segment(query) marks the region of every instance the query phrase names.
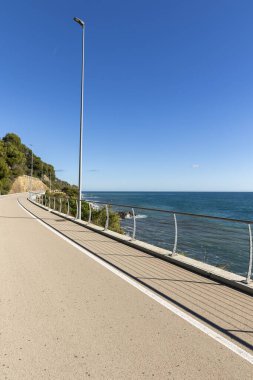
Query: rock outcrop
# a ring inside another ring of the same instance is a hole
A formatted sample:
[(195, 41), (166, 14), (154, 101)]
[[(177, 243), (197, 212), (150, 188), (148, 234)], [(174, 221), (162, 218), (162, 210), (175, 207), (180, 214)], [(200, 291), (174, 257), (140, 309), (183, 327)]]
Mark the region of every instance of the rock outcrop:
[(9, 192), (10, 194), (23, 192), (27, 192), (31, 190), (34, 191), (46, 191), (48, 188), (42, 181), (37, 178), (32, 177), (25, 175), (17, 177), (13, 183)]

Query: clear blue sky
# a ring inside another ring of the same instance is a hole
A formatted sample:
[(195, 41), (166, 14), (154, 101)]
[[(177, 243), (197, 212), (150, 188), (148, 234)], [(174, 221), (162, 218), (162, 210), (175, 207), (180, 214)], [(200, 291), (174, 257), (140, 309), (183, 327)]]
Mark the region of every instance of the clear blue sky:
[(159, 0), (153, 1), (145, 0), (60, 0), (15, 0), (1, 3), (0, 29), (1, 68), (0, 73), (0, 137), (11, 131), (19, 134), (25, 144), (33, 144), (35, 153), (58, 169), (64, 169), (58, 176), (77, 184), (78, 162), (81, 28), (71, 20), (76, 16), (86, 21), (85, 74), (84, 163), (84, 190), (108, 190), (253, 191), (253, 0)]

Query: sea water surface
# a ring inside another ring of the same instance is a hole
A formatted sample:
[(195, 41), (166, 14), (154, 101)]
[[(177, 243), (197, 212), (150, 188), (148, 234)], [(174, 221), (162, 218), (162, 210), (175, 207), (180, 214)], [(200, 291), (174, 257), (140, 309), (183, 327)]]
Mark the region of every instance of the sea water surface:
[[(87, 201), (129, 205), (127, 208), (113, 206), (114, 211), (130, 211), (132, 206), (137, 206), (133, 209), (137, 215), (136, 224), (136, 238), (172, 251), (175, 243), (175, 221), (173, 213), (171, 214), (142, 210), (138, 210), (138, 207), (159, 209), (178, 212), (182, 212), (251, 221), (253, 222), (253, 192), (247, 192), (84, 192), (83, 196)], [(219, 221), (180, 215), (176, 214), (177, 228), (177, 252), (182, 254), (208, 263), (245, 276), (248, 268), (249, 254), (249, 228), (248, 224)], [(133, 232), (133, 220), (131, 218), (120, 221), (125, 233), (131, 236)]]

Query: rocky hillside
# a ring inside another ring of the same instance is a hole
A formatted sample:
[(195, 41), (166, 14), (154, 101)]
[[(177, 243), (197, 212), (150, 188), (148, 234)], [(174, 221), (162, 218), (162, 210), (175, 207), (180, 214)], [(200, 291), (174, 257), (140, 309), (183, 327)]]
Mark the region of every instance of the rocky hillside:
[(55, 179), (55, 171), (53, 166), (47, 163), (42, 161), (40, 157), (36, 156), (32, 150), (28, 147), (22, 143), (20, 137), (13, 133), (7, 133), (0, 141), (0, 190), (1, 194), (5, 194), (9, 192), (16, 178), (20, 176), (26, 175), (30, 175), (31, 171), (31, 167), (33, 163), (33, 176), (42, 179), (44, 174), (48, 177), (50, 176), (52, 181), (56, 180)]
[(13, 133), (8, 133), (2, 138), (0, 138), (0, 194), (3, 194), (26, 191), (30, 189), (30, 180), (26, 176), (30, 177), (32, 166), (33, 168), (33, 190), (38, 190), (50, 188), (53, 190), (64, 191), (69, 196), (77, 196), (77, 187), (55, 177), (55, 170), (53, 166), (41, 160), (30, 148), (23, 144), (19, 136)]
[(15, 179), (11, 186), (9, 193), (14, 193), (27, 192), (31, 190), (34, 191), (44, 190), (44, 191), (48, 190), (48, 188), (42, 181), (37, 178), (32, 177), (32, 180), (30, 176), (23, 175), (25, 176), (20, 176)]
[[(59, 197), (68, 197), (70, 206), (70, 214), (76, 216), (76, 201), (78, 194), (78, 190), (77, 186), (72, 185), (55, 177), (55, 171), (53, 166), (43, 161), (29, 148), (22, 143), (20, 137), (13, 133), (9, 133), (0, 140), (0, 194), (27, 192), (31, 191), (45, 190), (47, 196), (53, 195), (57, 202)], [(93, 214), (92, 219), (93, 223), (104, 227), (107, 216), (105, 207), (98, 210), (93, 210)], [(113, 231), (122, 233), (119, 214), (109, 210), (110, 215), (109, 224), (109, 228)], [(82, 220), (88, 220), (89, 215), (89, 204), (86, 202), (82, 202), (81, 210)], [(31, 170), (34, 173), (31, 180)], [(66, 212), (63, 207), (63, 212)]]

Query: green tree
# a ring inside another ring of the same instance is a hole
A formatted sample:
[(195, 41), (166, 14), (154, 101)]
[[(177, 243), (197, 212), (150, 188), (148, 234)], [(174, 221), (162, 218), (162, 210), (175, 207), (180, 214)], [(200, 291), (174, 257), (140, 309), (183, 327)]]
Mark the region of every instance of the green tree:
[(9, 192), (11, 185), (11, 181), (10, 179), (5, 177), (1, 180), (0, 181), (0, 190), (1, 194), (7, 194)]
[(21, 145), (21, 140), (19, 136), (13, 133), (7, 133), (3, 138), (3, 142), (6, 144), (10, 143), (11, 144), (12, 144), (18, 147), (21, 147), (22, 143)]
[(6, 145), (6, 162), (12, 172), (12, 176), (16, 177), (25, 173), (25, 169), (26, 159), (24, 153), (20, 151), (16, 145), (8, 142)]
[(6, 162), (3, 158), (0, 158), (0, 180), (2, 180), (4, 178), (9, 176), (10, 172), (9, 168)]

